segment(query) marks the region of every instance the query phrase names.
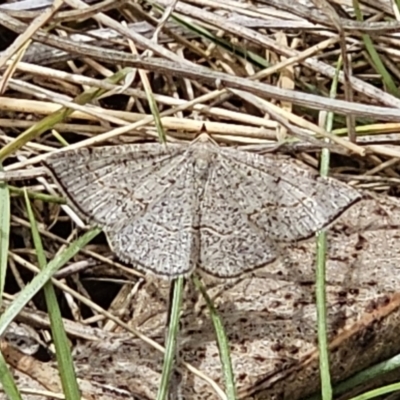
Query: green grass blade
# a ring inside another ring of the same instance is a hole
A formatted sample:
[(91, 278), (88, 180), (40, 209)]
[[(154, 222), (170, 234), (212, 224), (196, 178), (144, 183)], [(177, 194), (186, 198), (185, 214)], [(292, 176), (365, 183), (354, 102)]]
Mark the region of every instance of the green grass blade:
[[(8, 185), (4, 182), (0, 182), (0, 304), (3, 294), (8, 261), (9, 238), (10, 232), (10, 195)], [(0, 171), (4, 170), (0, 165)]]
[[(67, 202), (65, 198), (47, 194), (39, 192), (26, 191), (27, 194), (29, 199), (34, 200), (39, 200), (43, 202), (47, 202), (57, 204), (67, 204)], [(20, 188), (9, 185), (9, 189), (11, 194), (13, 195), (20, 196), (24, 196), (25, 190)]]
[[(64, 327), (60, 310), (58, 304), (56, 294), (52, 282), (48, 281), (43, 288), (47, 308), (51, 325), (51, 330), (56, 352), (57, 363), (64, 394), (66, 400), (74, 400), (80, 398), (80, 392), (73, 364), (71, 353), (69, 349), (68, 340)], [(47, 267), (47, 262), (38, 229), (26, 190), (25, 191), (25, 200), (31, 227), (32, 236), (37, 256), (40, 269), (43, 270)]]
[(162, 123), (158, 107), (153, 94), (150, 88), (146, 85), (144, 85), (145, 90), (148, 100), (150, 109), (152, 114), (154, 118), (155, 125), (158, 133), (160, 142), (165, 143), (166, 141), (166, 136)]
[[(399, 98), (400, 98), (400, 92), (387, 69), (381, 59), (381, 58), (376, 50), (373, 42), (370, 36), (366, 34), (362, 34), (362, 38), (366, 49), (368, 53), (371, 58), (373, 65), (377, 72), (381, 75), (382, 79), (388, 90), (391, 94)], [(357, 20), (361, 22), (364, 20), (360, 6), (358, 0), (353, 0), (352, 2)]]
[[(349, 378), (334, 386), (334, 390), (335, 398), (353, 389), (358, 386), (365, 384), (378, 377), (389, 373), (400, 368), (400, 355), (397, 355), (389, 359), (381, 362), (355, 374)], [(321, 398), (320, 394), (315, 394), (306, 400), (318, 400)]]
[(397, 383), (393, 384), (381, 387), (362, 394), (351, 399), (352, 400), (368, 400), (377, 397), (383, 396), (389, 393), (400, 391), (400, 383)]
[(159, 389), (157, 395), (157, 400), (163, 400), (167, 399), (176, 351), (176, 344), (179, 328), (179, 322), (182, 305), (184, 278), (180, 277), (173, 281), (173, 294), (172, 303), (168, 333), (163, 367)]
[(332, 390), (329, 366), (329, 352), (327, 335), (326, 306), (325, 275), (326, 251), (327, 245), (326, 232), (320, 232), (317, 241), (317, 250), (316, 289), (317, 314), (318, 322), (318, 337), (319, 359), (322, 400), (332, 400)]
[[(317, 236), (316, 279), (316, 302), (317, 310), (318, 332), (319, 366), (320, 370), (321, 390), (322, 400), (331, 400), (333, 395), (329, 364), (329, 346), (327, 334), (326, 288), (326, 263), (327, 241), (327, 236), (325, 231), (320, 231)], [(325, 177), (329, 174), (330, 154), (328, 149), (324, 148), (321, 153), (320, 175)], [(338, 82), (338, 76), (342, 64), (339, 58), (335, 77), (332, 83), (330, 97), (336, 97)], [(330, 112), (327, 115), (325, 126), (326, 132), (331, 132), (333, 126), (334, 114)]]
[(4, 334), (7, 327), (25, 306), (38, 292), (59, 269), (74, 256), (88, 243), (102, 231), (98, 228), (94, 228), (83, 235), (67, 247), (62, 253), (58, 255), (50, 262), (46, 266), (18, 295), (16, 298), (0, 317), (0, 337)]
[(0, 351), (0, 379), (2, 387), (7, 396), (8, 399), (13, 400), (23, 400), (19, 392), (12, 375), (9, 370), (7, 366), (6, 360), (5, 360), (3, 355)]
[(141, 71), (142, 82), (147, 98), (151, 112), (154, 118), (154, 121), (159, 138), (161, 143), (166, 143), (166, 135), (162, 123), (159, 110), (151, 88), (151, 86), (145, 71)]
[(400, 355), (396, 355), (396, 356), (377, 364), (355, 374), (346, 380), (335, 386), (334, 390), (335, 396), (342, 394), (358, 386), (370, 381), (378, 376), (383, 375), (400, 368)]
[[(317, 317), (318, 328), (317, 332), (318, 336), (319, 361), (321, 385), (322, 400), (332, 400), (332, 387), (330, 375), (329, 360), (329, 345), (327, 335), (327, 323), (326, 300), (326, 262), (327, 240), (327, 236), (325, 231), (320, 231), (317, 236), (316, 279), (316, 295)], [(329, 168), (329, 159), (330, 155), (328, 149), (323, 149), (322, 152), (321, 167), (320, 171), (322, 176), (326, 176)]]
[[(0, 302), (3, 296), (6, 275), (8, 263), (8, 255), (10, 231), (10, 195), (8, 185), (4, 182), (0, 182)], [(19, 392), (12, 375), (9, 370), (5, 359), (2, 353), (0, 351), (0, 378), (1, 384), (8, 398), (14, 400), (23, 400)], [(0, 165), (0, 171), (4, 170)]]
[(217, 338), (218, 346), (219, 346), (221, 363), (222, 363), (227, 395), (228, 400), (236, 400), (237, 396), (235, 380), (230, 354), (229, 346), (229, 342), (224, 329), (223, 324), (213, 303), (206, 291), (203, 284), (197, 276), (193, 275), (192, 279), (196, 287), (202, 294), (209, 309), (211, 318), (213, 323)]

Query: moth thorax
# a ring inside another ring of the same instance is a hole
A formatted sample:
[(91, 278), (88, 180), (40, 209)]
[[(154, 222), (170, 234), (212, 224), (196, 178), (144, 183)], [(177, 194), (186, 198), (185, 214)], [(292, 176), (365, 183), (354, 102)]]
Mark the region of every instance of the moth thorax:
[(212, 160), (212, 155), (214, 155), (205, 149), (199, 149), (196, 153), (196, 157), (194, 157), (194, 168), (195, 174), (199, 179), (203, 179), (207, 178), (211, 164)]

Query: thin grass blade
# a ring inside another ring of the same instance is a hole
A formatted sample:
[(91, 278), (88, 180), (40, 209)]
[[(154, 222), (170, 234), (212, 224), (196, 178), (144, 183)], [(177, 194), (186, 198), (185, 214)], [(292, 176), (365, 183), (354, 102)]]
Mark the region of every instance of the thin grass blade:
[(227, 395), (228, 400), (237, 400), (237, 394), (234, 374), (230, 354), (229, 343), (222, 321), (203, 284), (197, 276), (193, 275), (192, 278), (197, 288), (203, 296), (209, 309), (211, 318), (213, 323), (217, 338), (217, 340), (220, 352), (220, 357), (223, 368)]
[[(8, 185), (4, 182), (0, 182), (0, 304), (2, 298), (4, 289), (8, 260), (9, 239), (10, 231), (10, 196), (9, 189)], [(4, 170), (0, 165), (0, 171)]]
[[(68, 339), (65, 330), (55, 291), (52, 283), (50, 279), (43, 287), (46, 304), (50, 321), (53, 340), (56, 351), (56, 355), (61, 382), (66, 400), (74, 400), (80, 398), (80, 392), (74, 368), (72, 357), (69, 348)], [(25, 189), (25, 200), (29, 219), (31, 226), (32, 237), (34, 243), (40, 269), (43, 270), (47, 267), (47, 262), (45, 254), (35, 218), (32, 210), (26, 189)]]
[(0, 317), (0, 337), (4, 334), (7, 327), (15, 318), (26, 305), (52, 277), (56, 271), (57, 271), (73, 257), (88, 243), (101, 232), (101, 228), (94, 228), (83, 235), (71, 244), (60, 254), (55, 257), (18, 295), (11, 305), (10, 305)]
[(163, 400), (167, 399), (176, 352), (176, 344), (179, 328), (179, 322), (182, 304), (184, 281), (184, 277), (179, 277), (173, 281), (173, 291), (171, 311), (166, 347), (160, 385), (157, 395), (157, 400)]
[[(0, 182), (0, 302), (3, 296), (5, 280), (8, 262), (9, 237), (10, 235), (10, 197), (8, 185), (5, 183)], [(15, 383), (14, 379), (9, 369), (2, 353), (0, 351), (0, 377), (1, 385), (8, 398), (12, 400), (22, 400), (22, 398)], [(3, 170), (1, 166), (0, 170)]]

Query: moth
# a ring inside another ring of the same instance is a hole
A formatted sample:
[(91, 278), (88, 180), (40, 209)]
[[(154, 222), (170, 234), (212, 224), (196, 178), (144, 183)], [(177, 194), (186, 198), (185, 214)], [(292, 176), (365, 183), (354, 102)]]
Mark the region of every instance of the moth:
[(233, 277), (271, 263), (278, 257), (280, 244), (306, 239), (330, 223), (362, 196), (354, 189), (336, 179), (321, 177), (314, 171), (294, 159), (271, 154), (265, 156), (230, 147), (221, 147), (205, 133), (190, 143), (159, 143), (131, 144), (69, 150), (51, 154), (45, 161), (54, 178), (74, 209), (87, 221), (103, 228), (116, 255), (140, 270), (169, 278), (190, 274), (197, 267), (209, 274), (223, 278)]

